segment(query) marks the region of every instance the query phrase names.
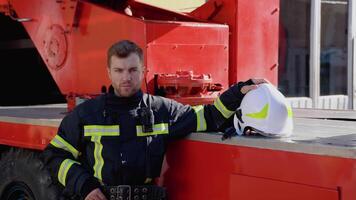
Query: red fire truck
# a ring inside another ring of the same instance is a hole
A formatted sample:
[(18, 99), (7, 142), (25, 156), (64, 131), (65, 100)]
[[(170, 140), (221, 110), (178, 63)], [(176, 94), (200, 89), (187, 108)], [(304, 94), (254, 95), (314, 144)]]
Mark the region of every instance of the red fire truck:
[[(106, 73), (106, 50), (113, 43), (122, 39), (132, 40), (144, 48), (147, 84), (142, 87), (144, 91), (159, 95), (163, 90), (167, 97), (192, 105), (209, 103), (232, 83), (252, 77), (264, 77), (277, 84), (278, 54), (279, 0), (211, 0), (189, 13), (179, 13), (163, 9), (137, 1), (129, 1), (134, 16), (129, 16), (101, 1), (78, 0), (0, 0), (0, 49), (3, 56), (0, 62), (2, 79), (7, 81), (1, 88), (11, 88), (14, 82), (22, 83), (21, 91), (14, 92), (26, 94), (36, 103), (41, 103), (42, 93), (32, 93), (37, 87), (30, 87), (33, 81), (43, 88), (50, 87), (51, 82), (66, 98), (67, 106), (59, 105), (14, 106), (0, 107), (0, 200), (25, 199), (58, 199), (60, 187), (51, 177), (39, 157), (42, 151), (56, 133), (59, 124), (65, 113), (83, 100), (104, 93), (109, 85)], [(356, 198), (356, 159), (355, 136), (356, 130), (355, 113), (346, 111), (294, 110), (295, 132), (291, 138), (273, 139), (258, 137), (236, 137), (222, 141), (220, 133), (193, 133), (187, 138), (173, 143), (167, 152), (159, 184), (166, 187), (172, 200), (194, 200), (198, 199), (225, 200), (239, 199), (254, 200), (264, 199), (351, 200)], [(38, 67), (46, 71), (45, 78), (39, 78)], [(6, 53), (23, 52), (15, 59)], [(1, 98), (6, 99), (11, 92), (1, 92)], [(26, 60), (38, 58), (38, 66)], [(32, 48), (32, 54), (25, 56), (24, 50)], [(15, 81), (19, 77), (24, 77), (28, 82)], [(21, 67), (11, 64), (21, 60)]]

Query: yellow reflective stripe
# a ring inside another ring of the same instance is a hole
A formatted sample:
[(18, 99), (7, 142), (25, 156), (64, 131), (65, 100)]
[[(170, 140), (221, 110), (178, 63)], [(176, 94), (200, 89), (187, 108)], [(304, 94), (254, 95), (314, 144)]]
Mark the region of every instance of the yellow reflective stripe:
[(78, 158), (78, 157), (80, 154), (81, 153), (77, 150), (70, 144), (61, 137), (58, 135), (57, 135), (51, 140), (50, 144), (51, 144), (57, 148), (59, 148), (69, 152), (73, 155), (74, 158)]
[(119, 125), (85, 125), (84, 128), (84, 136), (119, 136), (120, 134), (120, 130)]
[(231, 117), (234, 113), (234, 111), (232, 111), (228, 110), (225, 106), (221, 101), (220, 98), (218, 98), (214, 101), (214, 105), (219, 112), (226, 118), (227, 118)]
[(104, 164), (104, 160), (102, 156), (103, 145), (102, 145), (101, 141), (101, 137), (104, 136), (120, 136), (120, 129), (119, 125), (85, 125), (84, 128), (84, 136), (91, 136), (91, 141), (94, 142), (94, 160), (95, 160), (93, 168), (94, 170), (94, 176), (100, 181), (102, 181), (102, 171)]
[(142, 125), (137, 125), (136, 128), (137, 136), (148, 136), (152, 135), (167, 134), (169, 133), (168, 127), (168, 123), (162, 123), (158, 124), (154, 124), (153, 127), (153, 132), (144, 133), (142, 129)]
[(288, 117), (291, 118), (293, 117), (293, 112), (291, 106), (287, 105), (287, 109)]
[(206, 131), (207, 127), (206, 121), (204, 115), (204, 106), (200, 105), (198, 106), (194, 106), (192, 107), (194, 110), (196, 114), (197, 120), (197, 127), (196, 131)]
[(80, 163), (76, 161), (69, 159), (65, 159), (61, 164), (59, 168), (58, 175), (58, 179), (60, 183), (64, 186), (66, 185), (66, 180), (67, 174), (69, 170), (73, 164), (79, 164), (80, 166)]
[(152, 182), (152, 178), (146, 178), (145, 182), (143, 183), (147, 184)]
[(267, 118), (269, 108), (269, 104), (267, 103), (262, 109), (261, 111), (255, 113), (251, 113), (245, 115), (247, 116), (255, 119), (263, 119)]
[(102, 181), (102, 170), (104, 163), (103, 157), (102, 156), (102, 152), (103, 146), (101, 143), (101, 136), (92, 136), (91, 139), (92, 143), (93, 141), (95, 146), (94, 149), (94, 156), (95, 162), (93, 167), (94, 171), (94, 176), (97, 178), (101, 181)]

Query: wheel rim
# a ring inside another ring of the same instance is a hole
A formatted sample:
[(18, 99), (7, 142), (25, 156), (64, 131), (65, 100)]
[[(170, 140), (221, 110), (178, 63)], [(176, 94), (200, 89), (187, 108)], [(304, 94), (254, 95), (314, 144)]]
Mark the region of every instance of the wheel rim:
[(21, 182), (11, 182), (6, 188), (2, 196), (1, 200), (35, 200), (34, 196), (31, 190), (25, 183)]

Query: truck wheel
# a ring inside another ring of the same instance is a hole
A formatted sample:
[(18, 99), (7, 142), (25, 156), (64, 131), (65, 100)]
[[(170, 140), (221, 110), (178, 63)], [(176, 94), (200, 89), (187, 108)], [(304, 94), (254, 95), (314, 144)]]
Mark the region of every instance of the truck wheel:
[(3, 154), (0, 163), (0, 200), (58, 200), (60, 197), (60, 187), (56, 184), (55, 184), (50, 175), (48, 170), (44, 166), (43, 162), (39, 159), (37, 154), (33, 152), (27, 150), (15, 149), (11, 149), (11, 150)]

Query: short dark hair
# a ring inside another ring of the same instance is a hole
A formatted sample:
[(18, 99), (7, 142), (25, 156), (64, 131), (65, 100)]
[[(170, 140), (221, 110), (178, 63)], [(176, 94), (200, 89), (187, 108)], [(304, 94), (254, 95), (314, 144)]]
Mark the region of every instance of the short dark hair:
[(116, 56), (119, 58), (124, 58), (128, 57), (131, 53), (136, 53), (139, 57), (140, 61), (143, 62), (143, 52), (141, 48), (136, 44), (133, 42), (129, 40), (122, 40), (115, 43), (108, 49), (107, 56), (107, 64), (110, 69), (111, 58), (112, 56)]

